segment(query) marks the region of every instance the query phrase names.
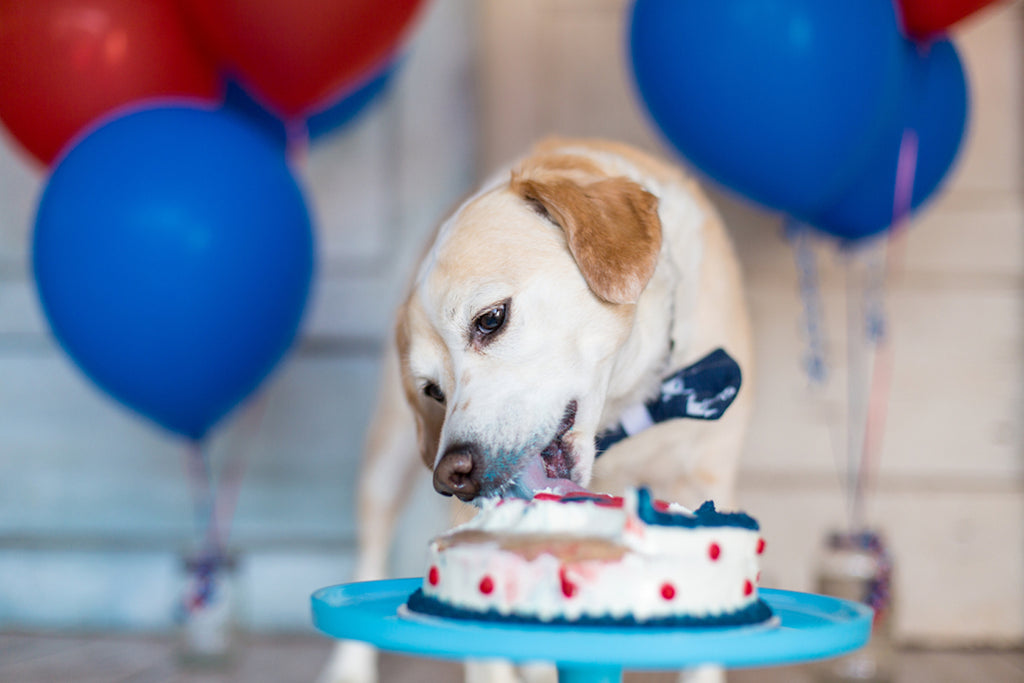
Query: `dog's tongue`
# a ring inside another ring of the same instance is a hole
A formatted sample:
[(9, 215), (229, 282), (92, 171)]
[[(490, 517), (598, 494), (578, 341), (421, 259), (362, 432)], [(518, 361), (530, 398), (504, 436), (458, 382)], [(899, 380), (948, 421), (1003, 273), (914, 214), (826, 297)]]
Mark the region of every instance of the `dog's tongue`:
[(518, 478), (519, 488), (530, 497), (538, 492), (546, 491), (562, 495), (571, 493), (586, 492), (588, 491), (568, 478), (553, 478), (548, 475), (547, 468), (542, 457), (539, 456), (531, 459), (528, 465), (520, 474)]

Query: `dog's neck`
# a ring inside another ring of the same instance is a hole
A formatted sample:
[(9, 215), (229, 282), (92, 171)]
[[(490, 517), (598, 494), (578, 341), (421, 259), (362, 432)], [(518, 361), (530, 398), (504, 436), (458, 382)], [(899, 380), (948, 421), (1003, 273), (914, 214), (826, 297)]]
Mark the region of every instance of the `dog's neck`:
[(658, 212), (662, 228), (662, 244), (657, 268), (636, 305), (635, 322), (628, 337), (617, 354), (611, 372), (600, 428), (606, 429), (618, 423), (624, 411), (638, 404), (644, 404), (659, 393), (662, 379), (708, 352), (711, 348), (695, 348), (695, 322), (704, 249), (706, 224), (710, 218), (707, 207), (694, 193), (690, 182), (673, 171), (668, 173), (621, 155), (581, 148), (577, 151), (605, 167), (610, 176), (622, 175), (641, 184), (659, 199)]
[(664, 377), (677, 368), (678, 358), (686, 354), (680, 353), (688, 344), (688, 338), (676, 338), (679, 333), (687, 334), (677, 323), (679, 312), (679, 289), (672, 286), (674, 266), (665, 257), (637, 305), (635, 316), (644, 324), (634, 324), (628, 337), (617, 355), (612, 372), (600, 428), (606, 429), (618, 423), (624, 411), (635, 405), (644, 403), (657, 394)]
[[(693, 361), (698, 354), (708, 349), (693, 350), (693, 322), (697, 299), (697, 284), (702, 245), (699, 228), (682, 235), (669, 229), (664, 231), (660, 260), (654, 275), (636, 305), (635, 322), (628, 337), (617, 355), (610, 381), (600, 428), (605, 429), (617, 424), (624, 411), (636, 405), (645, 403), (658, 394), (663, 378)], [(679, 220), (677, 213), (694, 211), (692, 200), (670, 197), (662, 201), (660, 211), (665, 226), (699, 225), (699, 220)]]

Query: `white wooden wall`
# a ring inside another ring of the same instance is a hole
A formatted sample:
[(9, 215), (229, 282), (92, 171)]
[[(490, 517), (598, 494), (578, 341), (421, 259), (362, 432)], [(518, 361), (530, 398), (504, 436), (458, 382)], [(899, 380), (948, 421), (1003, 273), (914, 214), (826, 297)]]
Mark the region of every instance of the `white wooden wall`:
[[(278, 629), (309, 628), (308, 599), (314, 589), (349, 578), (355, 509), (353, 491), (363, 433), (374, 398), (378, 356), (411, 261), (439, 217), (469, 186), (474, 178), (473, 14), (470, 0), (433, 0), (391, 92), (353, 125), (316, 143), (300, 171), (318, 227), (319, 270), (300, 345), (268, 383), (262, 398), (266, 412), (254, 428), (240, 419), (226, 426), (212, 447), (219, 462), (230, 449), (244, 448), (249, 454), (230, 545), (240, 554), (239, 583), (243, 622), (252, 627)], [(40, 312), (26, 264), (31, 220), (44, 177), (5, 138), (0, 145), (0, 627), (97, 627), (163, 628), (170, 625), (178, 589), (178, 554), (195, 536), (181, 445), (118, 406), (92, 387), (54, 344)]]
[[(880, 474), (869, 508), (870, 520), (887, 535), (897, 561), (897, 631), (904, 640), (935, 644), (1024, 643), (1024, 288), (1024, 5), (1004, 3), (972, 18), (953, 33), (970, 79), (973, 102), (969, 135), (946, 193), (914, 221), (887, 299), (895, 366)], [(769, 586), (811, 590), (817, 553), (827, 529), (843, 529), (847, 514), (836, 459), (845, 460), (846, 370), (846, 309), (843, 261), (828, 244), (818, 248), (831, 379), (825, 389), (812, 391), (800, 363), (805, 350), (796, 270), (778, 218), (715, 191), (743, 260), (755, 325), (759, 379), (757, 413), (741, 470), (740, 503), (761, 519), (769, 541), (763, 577)], [(625, 0), (489, 0), (484, 3), (481, 93), (481, 164), (486, 167), (515, 154), (535, 138), (548, 133), (608, 136), (671, 154), (659, 142), (634, 99), (623, 51)]]

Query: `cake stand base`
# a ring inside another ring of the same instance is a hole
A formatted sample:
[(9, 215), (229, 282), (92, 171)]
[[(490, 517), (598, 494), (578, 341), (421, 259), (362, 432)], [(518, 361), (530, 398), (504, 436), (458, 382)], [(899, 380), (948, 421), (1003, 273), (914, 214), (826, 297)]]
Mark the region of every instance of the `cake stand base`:
[(558, 673), (558, 683), (621, 683), (623, 671), (620, 667), (596, 666), (592, 667), (562, 665), (557, 667)]

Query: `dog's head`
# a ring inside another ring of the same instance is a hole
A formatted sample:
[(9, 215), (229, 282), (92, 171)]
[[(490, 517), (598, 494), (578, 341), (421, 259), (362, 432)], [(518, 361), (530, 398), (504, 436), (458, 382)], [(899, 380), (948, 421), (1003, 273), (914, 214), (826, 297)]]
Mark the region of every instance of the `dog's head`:
[(630, 333), (637, 301), (655, 270), (661, 243), (656, 197), (624, 177), (609, 177), (583, 158), (559, 156), (532, 160), (512, 173), (510, 178), (468, 199), (443, 225), (400, 314), (397, 335), (405, 392), (416, 416), (421, 456), (433, 472), (436, 490), (467, 501), (479, 496), (529, 495), (539, 489), (573, 490), (589, 482), (594, 456), (594, 444), (615, 357)]

